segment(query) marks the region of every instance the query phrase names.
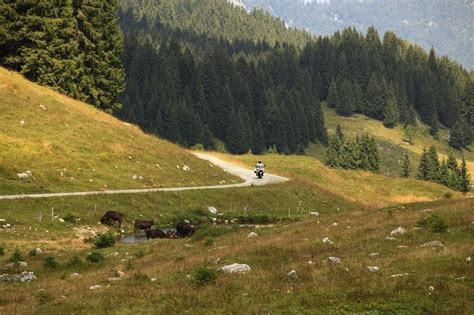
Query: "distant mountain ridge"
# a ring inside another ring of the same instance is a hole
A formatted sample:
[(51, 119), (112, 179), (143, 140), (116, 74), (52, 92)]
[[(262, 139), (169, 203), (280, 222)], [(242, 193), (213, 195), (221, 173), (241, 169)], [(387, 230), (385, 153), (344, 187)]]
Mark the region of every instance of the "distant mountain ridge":
[(468, 69), (474, 69), (474, 24), (472, 20), (474, 16), (474, 2), (462, 0), (444, 1), (433, 1), (429, 0), (413, 1), (378, 0), (276, 0), (241, 0), (249, 9), (257, 7), (265, 9), (282, 18), (291, 26), (302, 28), (319, 35), (328, 35), (345, 28), (354, 26), (360, 31), (365, 32), (369, 26), (374, 25), (380, 32), (391, 30), (401, 37), (409, 40), (427, 49), (433, 46), (439, 53), (455, 59)]

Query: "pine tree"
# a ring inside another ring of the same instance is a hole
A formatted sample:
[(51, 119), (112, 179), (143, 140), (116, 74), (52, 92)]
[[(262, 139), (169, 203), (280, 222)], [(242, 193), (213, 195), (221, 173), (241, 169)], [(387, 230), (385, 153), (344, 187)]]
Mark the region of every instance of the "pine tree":
[(467, 166), (466, 161), (464, 155), (463, 157), (460, 172), (460, 185), (459, 190), (465, 194), (471, 190), (471, 180), (469, 172)]
[(355, 107), (355, 103), (353, 97), (353, 89), (350, 80), (346, 79), (342, 83), (340, 87), (339, 92), (337, 99), (336, 106), (336, 111), (339, 115), (344, 116), (351, 116), (354, 111)]
[(417, 178), (421, 180), (428, 180), (429, 178), (429, 159), (427, 150), (424, 148), (420, 158), (420, 162), (419, 162)]
[(439, 179), (439, 171), (440, 165), (438, 155), (436, 150), (434, 146), (431, 146), (428, 151), (427, 153), (428, 159), (428, 175), (427, 180), (438, 181)]
[(253, 141), (251, 147), (252, 153), (257, 155), (262, 154), (265, 150), (265, 138), (261, 124), (258, 122), (254, 129), (253, 137)]
[(328, 93), (327, 100), (328, 106), (335, 108), (337, 104), (338, 100), (338, 90), (336, 82), (333, 77), (330, 83)]
[(398, 122), (399, 121), (399, 117), (400, 115), (396, 98), (392, 95), (387, 101), (386, 107), (385, 107), (383, 115), (384, 116), (383, 123), (385, 127), (390, 128), (394, 128)]
[(443, 159), (440, 165), (439, 169), (438, 182), (441, 184), (445, 186), (449, 186), (449, 173), (450, 171), (447, 165), (447, 163), (445, 159)]
[(371, 118), (380, 119), (382, 118), (383, 107), (384, 101), (383, 97), (384, 93), (383, 89), (375, 73), (370, 76), (369, 83), (367, 89), (367, 102), (363, 113)]
[(468, 146), (470, 142), (469, 140), (471, 131), (468, 125), (463, 119), (459, 119), (454, 125), (451, 131), (449, 143), (453, 148), (460, 149), (464, 148)]
[(341, 167), (341, 156), (342, 148), (344, 144), (344, 140), (340, 139), (342, 138), (336, 134), (335, 136), (329, 138), (329, 143), (328, 148), (326, 154), (326, 165), (330, 166), (331, 167)]
[(448, 154), (447, 165), (448, 169), (452, 171), (454, 171), (458, 170), (458, 164), (454, 155), (452, 152), (449, 152)]
[(407, 152), (405, 150), (404, 154), (404, 158), (403, 160), (401, 176), (407, 178), (410, 176), (411, 168), (410, 162), (410, 158)]

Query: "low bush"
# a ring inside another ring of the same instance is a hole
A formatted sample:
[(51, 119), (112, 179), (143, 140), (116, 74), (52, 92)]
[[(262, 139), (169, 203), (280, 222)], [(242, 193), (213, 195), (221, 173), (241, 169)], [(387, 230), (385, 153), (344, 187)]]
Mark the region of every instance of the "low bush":
[(104, 260), (104, 256), (100, 253), (96, 251), (90, 253), (86, 256), (86, 260), (87, 260), (92, 263), (98, 263), (103, 261)]
[(59, 265), (55, 258), (52, 256), (46, 256), (43, 265), (46, 269), (58, 269), (59, 267)]
[(124, 262), (124, 266), (125, 270), (130, 270), (134, 268), (134, 264), (133, 263), (131, 260), (127, 260)]
[(432, 232), (439, 233), (443, 233), (447, 231), (448, 229), (448, 225), (443, 217), (437, 214), (433, 214), (429, 216), (422, 219), (418, 221), (418, 226), (424, 227), (426, 228), (430, 228)]
[(63, 217), (63, 219), (65, 222), (74, 223), (77, 221), (76, 215), (75, 217), (73, 214), (69, 213)]
[(213, 283), (217, 280), (218, 274), (216, 270), (205, 267), (199, 267), (194, 271), (193, 278), (194, 283), (198, 286), (202, 286), (207, 285)]
[(17, 248), (16, 248), (12, 255), (8, 260), (8, 262), (18, 263), (19, 262), (24, 260), (21, 251)]
[(98, 233), (94, 238), (93, 243), (96, 248), (102, 248), (113, 247), (115, 243), (115, 237), (110, 233)]
[(82, 265), (83, 263), (83, 262), (79, 256), (73, 256), (68, 260), (67, 265), (69, 267), (78, 267)]

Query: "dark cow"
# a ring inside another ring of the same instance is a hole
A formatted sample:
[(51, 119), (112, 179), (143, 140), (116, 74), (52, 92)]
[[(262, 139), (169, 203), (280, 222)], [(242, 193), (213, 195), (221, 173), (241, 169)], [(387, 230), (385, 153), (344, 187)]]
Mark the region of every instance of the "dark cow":
[(134, 231), (135, 235), (139, 230), (146, 230), (144, 231), (151, 229), (151, 228), (154, 224), (155, 223), (154, 220), (142, 220), (136, 219), (134, 222)]
[(107, 211), (101, 218), (100, 223), (110, 225), (112, 220), (118, 222), (120, 228), (124, 220), (124, 214), (116, 211)]
[(184, 237), (188, 237), (193, 235), (197, 228), (195, 228), (197, 227), (186, 222), (181, 222), (177, 224), (176, 229), (176, 236), (180, 238)]
[(145, 233), (148, 241), (151, 237), (151, 239), (160, 238), (165, 238), (166, 236), (165, 232), (162, 230), (146, 230)]

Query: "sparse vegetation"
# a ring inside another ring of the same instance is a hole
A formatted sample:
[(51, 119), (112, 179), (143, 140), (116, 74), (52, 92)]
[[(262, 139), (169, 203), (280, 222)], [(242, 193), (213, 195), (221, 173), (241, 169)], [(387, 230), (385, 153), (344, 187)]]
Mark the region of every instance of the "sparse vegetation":
[(418, 221), (418, 225), (424, 227), (429, 228), (432, 232), (437, 233), (443, 233), (447, 231), (448, 229), (448, 225), (445, 220), (441, 215), (437, 214), (433, 214)]
[(78, 267), (83, 265), (83, 261), (82, 260), (79, 256), (75, 255), (70, 258), (67, 263), (67, 266), (71, 268)]
[(204, 286), (216, 282), (218, 276), (218, 272), (216, 270), (203, 266), (202, 266), (198, 268), (193, 272), (193, 282), (198, 286)]
[(67, 215), (63, 217), (63, 219), (65, 222), (74, 223), (77, 221), (77, 217), (74, 215), (70, 213), (67, 214)]
[(93, 251), (86, 256), (86, 260), (92, 263), (99, 263), (103, 261), (104, 261), (104, 257), (101, 253), (97, 251)]
[(24, 259), (21, 252), (17, 247), (12, 254), (12, 255), (8, 260), (8, 262), (19, 263), (19, 262), (24, 260)]
[(55, 258), (52, 256), (49, 256), (45, 257), (43, 265), (44, 268), (52, 270), (57, 269), (58, 269), (59, 265)]

